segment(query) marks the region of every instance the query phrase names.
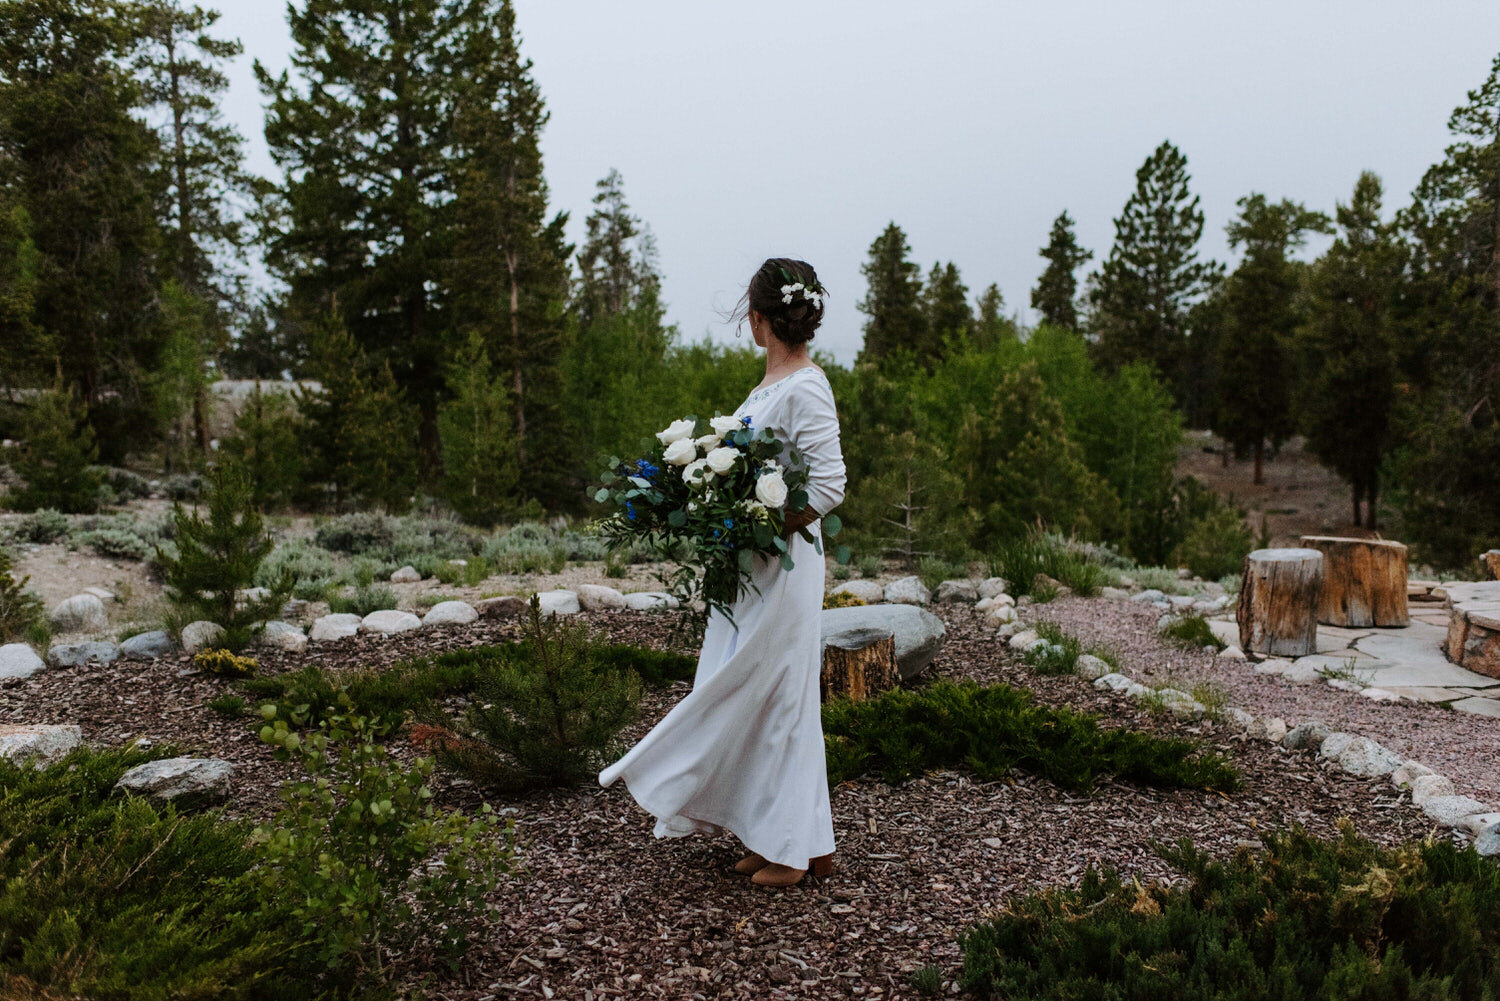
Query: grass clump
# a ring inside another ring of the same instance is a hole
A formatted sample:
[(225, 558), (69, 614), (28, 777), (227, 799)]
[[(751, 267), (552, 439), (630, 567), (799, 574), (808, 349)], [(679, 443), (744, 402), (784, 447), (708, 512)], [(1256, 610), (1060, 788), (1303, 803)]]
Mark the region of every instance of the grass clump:
[(1111, 649), (1099, 646), (1085, 648), (1081, 641), (1053, 622), (1038, 622), (1034, 627), (1040, 638), (1048, 642), (1043, 646), (1039, 645), (1025, 654), (1025, 659), (1036, 673), (1051, 676), (1076, 674), (1078, 658), (1085, 654), (1096, 656), (1114, 668), (1118, 667), (1118, 657)]
[(936, 997), (941, 995), (943, 990), (943, 976), (940, 968), (932, 964), (926, 964), (912, 971), (909, 976), (909, 981), (913, 990), (922, 996)]
[(387, 585), (365, 583), (357, 586), (349, 594), (332, 594), (327, 598), (332, 613), (350, 613), (365, 616), (376, 611), (396, 609), (398, 602), (395, 592)]
[(247, 708), (246, 700), (242, 696), (230, 693), (225, 693), (206, 701), (207, 707), (222, 716), (232, 718), (244, 715)]
[(868, 701), (834, 700), (822, 708), (831, 786), (872, 772), (893, 784), (930, 769), (964, 765), (984, 781), (998, 779), (1018, 767), (1080, 792), (1091, 788), (1100, 775), (1110, 775), (1148, 785), (1229, 791), (1238, 787), (1239, 775), (1226, 758), (1204, 750), (1195, 742), (1120, 729), (1103, 729), (1094, 715), (1034, 705), (1030, 693), (1006, 685), (980, 686), (970, 682), (940, 680), (917, 690), (894, 689)]
[(1444, 839), (1385, 849), (1359, 837), (1347, 823), (1339, 836), (1323, 841), (1299, 829), (1264, 836), (1265, 854), (1242, 853), (1220, 862), (1185, 842), (1161, 853), (1187, 878), (1182, 885), (1149, 886), (1090, 868), (1079, 887), (1050, 890), (1027, 897), (962, 935), (963, 989), (985, 998), (1077, 999), (1173, 998), (1182, 1001), (1226, 1001), (1244, 998), (1345, 998), (1441, 1001), (1500, 997), (1500, 867)]
[(1192, 649), (1200, 649), (1204, 647), (1212, 647), (1217, 650), (1225, 649), (1225, 644), (1215, 635), (1205, 619), (1198, 615), (1188, 615), (1175, 618), (1162, 627), (1159, 632), (1162, 638), (1182, 647)]
[[(1025, 594), (1044, 601), (1056, 596), (1053, 585), (1045, 582), (1050, 579), (1068, 587), (1081, 596), (1096, 595), (1110, 578), (1110, 571), (1090, 557), (1087, 551), (1068, 546), (1064, 540), (1039, 532), (1032, 533), (1002, 542), (990, 556), (990, 575), (1001, 577), (1013, 583), (1018, 595)], [(1044, 582), (1039, 586), (1037, 582), (1039, 575)]]

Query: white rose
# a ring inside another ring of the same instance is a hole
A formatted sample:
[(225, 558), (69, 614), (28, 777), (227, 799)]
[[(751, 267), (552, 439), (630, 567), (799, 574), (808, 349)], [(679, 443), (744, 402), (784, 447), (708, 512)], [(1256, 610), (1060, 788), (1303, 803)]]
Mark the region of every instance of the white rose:
[(718, 444), (721, 436), (715, 433), (709, 433), (694, 440), (695, 445), (706, 450), (712, 448)]
[(671, 442), (664, 451), (664, 460), (670, 464), (681, 466), (693, 461), (698, 453), (695, 443), (690, 439), (680, 437)]
[(739, 456), (738, 450), (731, 447), (718, 447), (708, 452), (705, 460), (711, 469), (718, 474), (725, 474), (733, 467)]
[[(687, 484), (700, 486), (705, 484), (712, 475), (712, 471), (708, 467), (707, 460), (699, 458), (692, 461), (683, 469), (683, 479)], [(702, 475), (698, 475), (701, 469)]]
[(681, 419), (674, 422), (656, 435), (663, 446), (668, 446), (677, 441), (687, 437), (691, 434), (696, 423), (687, 419)]
[(757, 479), (755, 493), (758, 500), (769, 508), (779, 508), (785, 503), (788, 492), (787, 487), (782, 475), (778, 470), (762, 475)]
[(722, 437), (740, 428), (742, 425), (740, 420), (732, 416), (718, 416), (710, 419), (710, 424), (716, 434)]

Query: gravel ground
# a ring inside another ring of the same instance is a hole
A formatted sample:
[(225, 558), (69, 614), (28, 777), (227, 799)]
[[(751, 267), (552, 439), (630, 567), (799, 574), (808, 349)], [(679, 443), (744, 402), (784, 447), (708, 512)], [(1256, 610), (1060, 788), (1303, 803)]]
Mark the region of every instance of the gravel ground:
[[(985, 914), (1039, 888), (1077, 882), (1088, 865), (1112, 865), (1147, 881), (1171, 876), (1152, 846), (1186, 836), (1218, 853), (1229, 853), (1264, 829), (1295, 822), (1326, 835), (1346, 816), (1367, 836), (1389, 844), (1428, 834), (1432, 827), (1381, 782), (1367, 783), (1321, 768), (1311, 755), (1246, 740), (1214, 722), (1184, 723), (1147, 713), (1123, 699), (1102, 695), (1081, 679), (1034, 677), (968, 607), (939, 608), (951, 636), (929, 673), (1027, 685), (1041, 702), (1100, 712), (1108, 723), (1192, 736), (1234, 757), (1246, 786), (1233, 795), (1157, 790), (1107, 781), (1085, 798), (1026, 774), (982, 785), (961, 772), (937, 772), (894, 788), (875, 781), (846, 782), (832, 796), (838, 850), (833, 878), (780, 891), (761, 889), (727, 868), (743, 852), (731, 836), (655, 841), (651, 821), (623, 788), (588, 787), (525, 797), (504, 804), (515, 821), (523, 871), (494, 890), (499, 913), (457, 970), (418, 971), (430, 999), (553, 998), (909, 998), (908, 971), (930, 962), (955, 975), (958, 933)], [(252, 735), (246, 720), (221, 718), (202, 703), (233, 683), (202, 675), (180, 676), (188, 660), (44, 672), (0, 692), (0, 721), (79, 722), (91, 742), (107, 744), (139, 735), (227, 758), (244, 767), (231, 812), (260, 817), (274, 809), (274, 786), (287, 773)], [(297, 655), (264, 651), (262, 672), (278, 672), (313, 661), (330, 667), (384, 665), (414, 654), (513, 638), (517, 624), (480, 623), (475, 626), (381, 638), (359, 637)], [(1148, 622), (1113, 602), (1064, 601), (1026, 612), (1031, 617), (1055, 617), (1083, 635), (1087, 626), (1122, 652), (1131, 671), (1177, 654), (1157, 646)], [(662, 646), (669, 640), (670, 616), (619, 612), (590, 619), (615, 640)], [(647, 695), (641, 720), (624, 737), (634, 741), (688, 690), (679, 685)], [(479, 800), (475, 788), (439, 780), (438, 802), (471, 808)], [(1200, 655), (1185, 655), (1180, 668), (1213, 669)], [(1349, 707), (1379, 716), (1391, 710), (1374, 705)], [(1328, 698), (1341, 694), (1322, 690), (1293, 695)]]
[(1319, 718), (1335, 729), (1364, 735), (1451, 778), (1461, 793), (1500, 805), (1500, 759), (1494, 752), (1500, 741), (1500, 721), (1424, 703), (1381, 703), (1322, 684), (1290, 685), (1275, 677), (1256, 675), (1248, 662), (1222, 660), (1198, 650), (1186, 650), (1158, 640), (1155, 627), (1160, 611), (1120, 601), (1071, 598), (1028, 609), (1024, 618), (1055, 622), (1087, 644), (1101, 644), (1117, 652), (1122, 672), (1144, 683), (1159, 685), (1172, 681), (1209, 680), (1226, 694), (1228, 703), (1259, 716), (1280, 716), (1290, 725)]

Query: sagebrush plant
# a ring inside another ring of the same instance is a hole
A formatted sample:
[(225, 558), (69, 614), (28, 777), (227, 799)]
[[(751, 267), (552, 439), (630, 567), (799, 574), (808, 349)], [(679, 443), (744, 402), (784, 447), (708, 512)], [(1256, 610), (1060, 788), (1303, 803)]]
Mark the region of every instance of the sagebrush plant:
[(19, 541), (41, 544), (46, 544), (66, 539), (70, 532), (70, 524), (67, 516), (52, 508), (43, 508), (34, 511), (21, 518), (12, 529), (13, 536)]
[(298, 761), (307, 776), (284, 784), (279, 791), (283, 805), (275, 819), (254, 829), (254, 842), (264, 853), (264, 900), (289, 914), (289, 929), (340, 984), (389, 981), (388, 953), (408, 955), (421, 945), (454, 957), (467, 947), (471, 929), (493, 909), (484, 897), (510, 869), (514, 827), (501, 823), (486, 803), (478, 817), (437, 809), (432, 802), (432, 758), (420, 756), (408, 769), (391, 760), (380, 739), (389, 733), (389, 723), (353, 713), (347, 693), (339, 693), (336, 712), (313, 724), (305, 715), (263, 706), (260, 739), (275, 747), (277, 759)]
[(233, 465), (217, 467), (209, 474), (207, 492), (208, 518), (177, 505), (174, 509), (176, 554), (159, 547), (156, 555), (165, 582), (167, 598), (181, 615), (214, 621), (224, 629), (223, 645), (235, 651), (246, 645), (260, 626), (277, 615), (291, 590), (291, 578), (286, 574), (266, 585), (267, 595), (253, 599), (243, 596), (243, 591), (252, 586), (261, 563), (275, 546), (264, 528), (263, 518), (254, 504), (244, 473)]
[(1143, 884), (1112, 871), (1087, 870), (1079, 886), (1046, 890), (1015, 902), (962, 935), (962, 988), (981, 997), (1068, 1001), (1079, 998), (1170, 998), (1182, 1001), (1226, 1001), (1233, 998), (1344, 998), (1449, 1001), (1500, 997), (1500, 866), (1444, 838), (1385, 848), (1359, 837), (1346, 820), (1335, 838), (1319, 840), (1300, 828), (1262, 834), (1265, 852), (1242, 851), (1222, 861), (1184, 841), (1160, 854), (1187, 879), (1169, 884)]
[(395, 609), (399, 603), (393, 589), (385, 585), (360, 585), (347, 594), (341, 593), (330, 594), (327, 599), (331, 612), (356, 614), (362, 617), (376, 611)]
[(1239, 775), (1227, 759), (1191, 741), (1126, 730), (1102, 728), (1094, 715), (1036, 705), (1030, 692), (1004, 685), (985, 686), (942, 679), (915, 690), (895, 689), (868, 700), (833, 699), (822, 708), (830, 786), (873, 772), (893, 784), (930, 769), (964, 765), (983, 781), (994, 780), (1019, 767), (1073, 790), (1088, 790), (1102, 774), (1150, 785), (1231, 791), (1239, 787)]
[(76, 534), (73, 539), (80, 545), (86, 546), (104, 558), (143, 561), (152, 555), (154, 547), (137, 533), (122, 528), (101, 528)]
[(453, 735), (432, 741), (442, 763), (492, 787), (506, 791), (574, 785), (593, 775), (617, 747), (618, 732), (637, 716), (642, 683), (639, 675), (599, 656), (587, 624), (541, 614), (539, 600), (533, 595), (525, 624), (526, 656), (492, 661), (480, 669), (469, 705), (457, 719), (435, 709), (423, 719), (434, 727), (446, 727)]

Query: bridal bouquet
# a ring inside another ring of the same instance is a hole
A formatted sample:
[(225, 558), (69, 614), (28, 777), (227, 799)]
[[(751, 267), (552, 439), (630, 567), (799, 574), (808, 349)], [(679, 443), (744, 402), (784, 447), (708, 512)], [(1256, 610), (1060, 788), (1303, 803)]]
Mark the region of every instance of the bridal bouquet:
[[(777, 439), (770, 430), (753, 430), (748, 418), (688, 416), (642, 442), (643, 457), (630, 462), (611, 457), (594, 500), (613, 503), (618, 509), (601, 524), (601, 531), (611, 549), (643, 541), (678, 564), (668, 580), (672, 593), (686, 605), (695, 598), (731, 617), (730, 606), (750, 583), (756, 555), (777, 559), (787, 571), (794, 566), (784, 534), (786, 515), (807, 508), (806, 471), (800, 452)], [(836, 515), (823, 517), (822, 533), (831, 538), (842, 528)], [(804, 527), (798, 530), (823, 555), (818, 539)], [(848, 562), (848, 547), (840, 546), (836, 555), (840, 562)]]

